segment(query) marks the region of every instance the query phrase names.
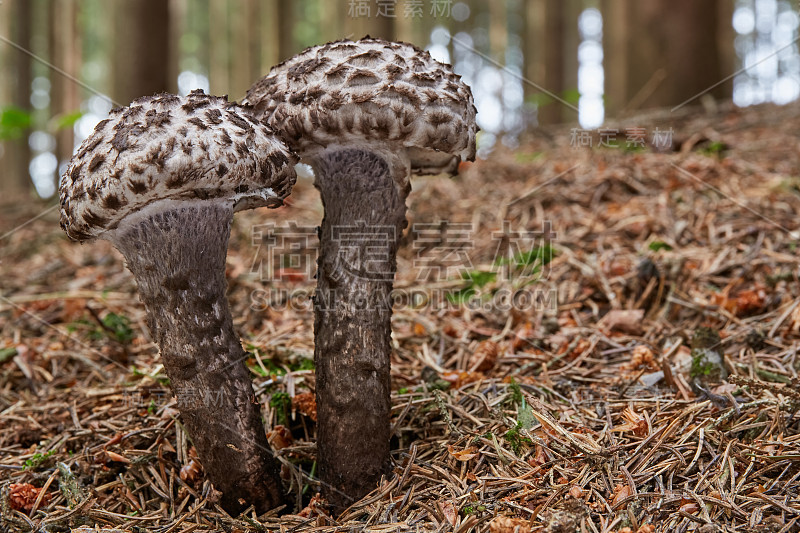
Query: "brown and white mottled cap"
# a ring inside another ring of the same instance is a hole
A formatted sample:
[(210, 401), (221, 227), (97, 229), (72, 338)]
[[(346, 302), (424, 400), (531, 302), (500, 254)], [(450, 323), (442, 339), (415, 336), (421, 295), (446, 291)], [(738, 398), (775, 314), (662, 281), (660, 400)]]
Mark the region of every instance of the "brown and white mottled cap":
[(243, 103), (253, 109), (254, 114), (283, 135), (287, 143), (304, 158), (309, 158), (331, 146), (359, 146), (390, 154), (403, 153), (409, 158), (411, 170), (419, 174), (454, 172), (460, 159), (475, 160), (476, 111), (470, 89), (450, 67), (433, 59), (429, 53), (406, 43), (391, 42), (367, 37), (358, 41), (341, 41), (311, 48), (273, 68), (268, 75), (250, 88)]
[(129, 106), (113, 110), (108, 118), (97, 125), (94, 132), (81, 145), (60, 182), (61, 226), (74, 241), (92, 239), (118, 227), (123, 219), (160, 200), (228, 199), (235, 210), (265, 206), (278, 206), (290, 192), (295, 181), (294, 165), (298, 159), (267, 126), (253, 119), (238, 106), (228, 102), (226, 97), (208, 96), (198, 89), (186, 97), (164, 94), (137, 99)]

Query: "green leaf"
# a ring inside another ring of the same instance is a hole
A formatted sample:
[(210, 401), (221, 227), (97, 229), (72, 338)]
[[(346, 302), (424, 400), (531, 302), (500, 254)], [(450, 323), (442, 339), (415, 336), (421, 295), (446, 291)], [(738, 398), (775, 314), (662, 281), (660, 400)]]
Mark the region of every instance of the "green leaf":
[(548, 244), (540, 247), (533, 247), (530, 251), (516, 254), (514, 259), (516, 264), (519, 266), (530, 266), (536, 264), (546, 265), (551, 262), (555, 254), (553, 248)]
[(296, 362), (290, 366), (293, 371), (315, 370), (315, 365), (313, 358), (308, 358), (302, 357)]
[(520, 431), (522, 427), (521, 423), (517, 423), (516, 426), (504, 434), (504, 438), (511, 446), (515, 454), (519, 455), (525, 446), (529, 446), (533, 444), (530, 438), (524, 436)]
[(497, 273), (488, 271), (470, 271), (462, 274), (462, 278), (469, 281), (471, 286), (483, 287), (489, 283), (495, 281), (497, 277)]
[(525, 252), (518, 252), (510, 259), (507, 257), (499, 257), (495, 262), (496, 265), (501, 265), (512, 264), (519, 268), (540, 264), (541, 265), (547, 265), (555, 257), (556, 252), (549, 243), (539, 247), (534, 247)]
[(24, 470), (35, 470), (42, 466), (55, 452), (55, 450), (50, 450), (44, 453), (37, 453), (35, 454), (24, 462)]
[(13, 346), (8, 348), (0, 349), (0, 364), (4, 363), (9, 360), (13, 357), (17, 355), (17, 350)]
[(540, 108), (553, 103), (555, 101), (553, 97), (547, 94), (543, 93), (537, 93), (528, 97), (525, 102), (528, 106)]
[(289, 394), (284, 392), (277, 392), (270, 397), (269, 406), (275, 409), (278, 423), (284, 425), (288, 426), (289, 417), (289, 413), (291, 409), (291, 398)]
[(572, 88), (574, 89), (569, 89), (562, 92), (562, 99), (568, 103), (578, 106), (581, 95), (577, 88)]
[(536, 161), (544, 156), (544, 152), (535, 151), (530, 153), (519, 152), (515, 154), (515, 158), (516, 162), (523, 164), (527, 163), (531, 163)]
[[(287, 374), (288, 370), (271, 357), (264, 357), (263, 350), (252, 344), (247, 344), (249, 354), (254, 356), (248, 358), (247, 366), (258, 375), (264, 377), (279, 376), (283, 376)], [(295, 367), (290, 366), (289, 370), (293, 371), (298, 370), (310, 370), (314, 368), (313, 363), (313, 359), (301, 358)], [(260, 356), (261, 366), (255, 359), (256, 355)]]
[(130, 319), (125, 316), (110, 312), (102, 320), (103, 324), (108, 330), (109, 335), (111, 336), (123, 345), (129, 344), (136, 335), (130, 326)]
[(0, 108), (0, 140), (11, 140), (21, 138), (26, 130), (32, 125), (32, 114), (20, 108), (13, 106)]
[(657, 252), (662, 250), (670, 251), (674, 249), (668, 244), (664, 242), (660, 241), (655, 241), (650, 243), (648, 247), (652, 251)]
[(511, 393), (510, 401), (516, 405), (522, 405), (524, 401), (524, 397), (522, 393), (521, 389), (518, 383), (512, 378), (510, 383), (508, 385), (508, 389)]
[(716, 156), (720, 155), (725, 152), (726, 148), (725, 144), (719, 141), (713, 141), (704, 146), (699, 148), (698, 152), (707, 156)]
[(448, 302), (454, 305), (459, 305), (463, 304), (467, 302), (475, 295), (475, 290), (471, 287), (469, 287), (464, 289), (460, 289), (446, 294)]
[(64, 113), (54, 116), (51, 120), (51, 128), (56, 131), (60, 131), (66, 129), (71, 129), (79, 119), (83, 117), (85, 113), (82, 111), (78, 110), (72, 112)]

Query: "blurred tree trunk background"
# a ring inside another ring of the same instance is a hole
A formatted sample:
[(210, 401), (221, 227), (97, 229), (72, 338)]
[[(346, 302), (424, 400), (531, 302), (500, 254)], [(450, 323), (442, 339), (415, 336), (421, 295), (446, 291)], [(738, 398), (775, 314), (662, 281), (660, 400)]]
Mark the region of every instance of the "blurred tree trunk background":
[(115, 101), (126, 104), (138, 97), (163, 92), (177, 92), (177, 81), (170, 78), (171, 67), (168, 60), (170, 56), (170, 2), (162, 0), (113, 0), (113, 19), (114, 23), (112, 92), (111, 96)]
[[(762, 47), (765, 33), (759, 28), (746, 37), (733, 31), (734, 10), (749, 9), (763, 23), (763, 13), (797, 12), (797, 6), (773, 0), (523, 0), (1, 0), (0, 5), (0, 35), (42, 58), (37, 60), (4, 42), (0, 44), (0, 161), (0, 187), (5, 192), (32, 193), (29, 168), (38, 170), (37, 191), (53, 165), (51, 153), (62, 167), (76, 145), (107, 112), (108, 98), (124, 106), (137, 97), (163, 91), (185, 92), (198, 87), (237, 100), (274, 65), (309, 46), (339, 39), (370, 36), (405, 41), (430, 50), (440, 59), (451, 62), (476, 91), (483, 137), (495, 139), (541, 125), (577, 122), (579, 101), (585, 103), (578, 87), (579, 51), (588, 49), (578, 20), (591, 10), (602, 23), (602, 31), (596, 35), (599, 74), (587, 82), (601, 111), (599, 118), (656, 107), (673, 107), (704, 91), (735, 71), (745, 37)], [(734, 84), (732, 79), (707, 91), (714, 98), (731, 98)], [(14, 120), (31, 123), (24, 130), (4, 127)], [(758, 5), (772, 2), (777, 10), (760, 12)], [(64, 76), (45, 66), (48, 61), (69, 75)], [(28, 136), (35, 131), (38, 136), (29, 143)], [(45, 166), (36, 158), (48, 156)], [(81, 87), (71, 77), (92, 88)]]
[[(0, 188), (5, 196), (27, 196), (34, 188), (27, 172), (31, 154), (25, 135), (4, 141), (2, 160), (0, 159)], [(4, 101), (12, 106), (16, 112), (31, 113), (32, 58), (28, 55), (3, 43), (5, 70), (7, 74), (3, 76), (6, 80), (4, 91)], [(31, 50), (32, 45), (33, 5), (27, 0), (6, 0), (0, 7), (0, 20), (3, 26), (3, 35), (25, 50)]]
[(524, 78), (530, 82), (525, 84), (526, 101), (534, 101), (539, 104), (537, 116), (538, 123), (543, 125), (573, 121), (577, 118), (577, 113), (540, 90), (544, 89), (562, 99), (569, 99), (568, 91), (577, 89), (579, 32), (577, 21), (581, 6), (576, 2), (565, 2), (561, 0), (527, 0), (525, 4), (524, 19)]
[[(54, 65), (68, 73), (80, 73), (81, 45), (82, 41), (78, 25), (78, 11), (77, 0), (58, 0), (50, 3), (49, 7), (51, 11), (50, 26), (50, 56)], [(80, 109), (81, 101), (80, 87), (72, 80), (56, 72), (51, 78), (51, 113), (57, 117), (66, 116)], [(56, 130), (56, 145), (55, 154), (58, 161), (67, 161), (71, 156), (74, 145), (74, 133), (71, 127), (61, 127)]]
[[(678, 0), (642, 2), (623, 2), (619, 0), (604, 0), (603, 9), (605, 17), (604, 46), (605, 51), (607, 108), (610, 114), (635, 111), (643, 108), (676, 106), (713, 86), (732, 71), (731, 66), (725, 64), (731, 56), (722, 54), (719, 37), (724, 7), (732, 6), (731, 0)], [(730, 87), (723, 84), (709, 91), (715, 98), (730, 95)], [(725, 22), (730, 25), (730, 17)]]

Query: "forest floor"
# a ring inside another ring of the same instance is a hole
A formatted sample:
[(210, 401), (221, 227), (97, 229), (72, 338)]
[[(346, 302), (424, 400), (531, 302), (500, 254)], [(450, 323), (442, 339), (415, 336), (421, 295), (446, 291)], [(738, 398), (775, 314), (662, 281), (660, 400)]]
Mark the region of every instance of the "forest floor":
[(109, 243), (71, 244), (60, 230), (55, 204), (5, 204), (0, 215), (0, 531), (282, 531), (305, 532), (408, 531), (511, 532), (800, 531), (800, 291), (797, 248), (800, 237), (800, 106), (656, 113), (620, 122), (616, 133), (576, 135), (567, 128), (532, 134), (515, 150), (499, 148), (487, 159), (463, 165), (459, 177), (415, 178), (409, 203), (409, 229), (400, 250), (393, 324), (393, 475), (340, 516), (330, 516), (317, 493), (315, 450), (312, 292), (321, 204), (310, 178), (300, 179), (287, 207), (237, 214), (228, 259), (229, 298), (274, 447), (293, 498), (287, 514), (229, 516), (221, 509), (183, 430), (155, 344), (149, 339), (134, 280)]

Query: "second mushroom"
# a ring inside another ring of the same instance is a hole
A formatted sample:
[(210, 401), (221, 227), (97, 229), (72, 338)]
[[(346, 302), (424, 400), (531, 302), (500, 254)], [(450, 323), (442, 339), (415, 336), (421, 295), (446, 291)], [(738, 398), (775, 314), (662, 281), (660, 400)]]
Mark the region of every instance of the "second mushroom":
[(147, 312), (149, 329), (157, 343), (184, 423), (210, 480), (222, 494), (222, 505), (228, 512), (239, 512), (250, 503), (260, 512), (279, 506), (286, 501), (277, 461), (271, 454), (261, 419), (261, 413), (245, 363), (246, 357), (234, 328), (226, 296), (225, 263), (233, 212), (248, 208), (281, 205), (295, 182), (295, 157), (269, 129), (243, 113), (240, 107), (196, 90), (184, 98), (166, 94), (138, 99), (129, 106), (112, 111), (110, 118), (98, 124), (93, 134), (85, 140), (60, 181), (61, 224), (69, 237), (82, 242), (98, 238), (109, 240), (122, 253), (137, 282), (139, 293)]
[(406, 224), (406, 204), (411, 174), (456, 173), (460, 159), (475, 159), (476, 114), (471, 91), (451, 67), (435, 61), (428, 53), (408, 44), (366, 38), (356, 42), (342, 41), (311, 48), (272, 69), (268, 75), (249, 90), (244, 103), (254, 114), (283, 135), (288, 144), (313, 167), (325, 212), (320, 235), (321, 243), (315, 300), (315, 357), (317, 372), (318, 432), (318, 458), (323, 491), (335, 509), (341, 510), (373, 489), (389, 466), (390, 412), (391, 298), (399, 241)]

